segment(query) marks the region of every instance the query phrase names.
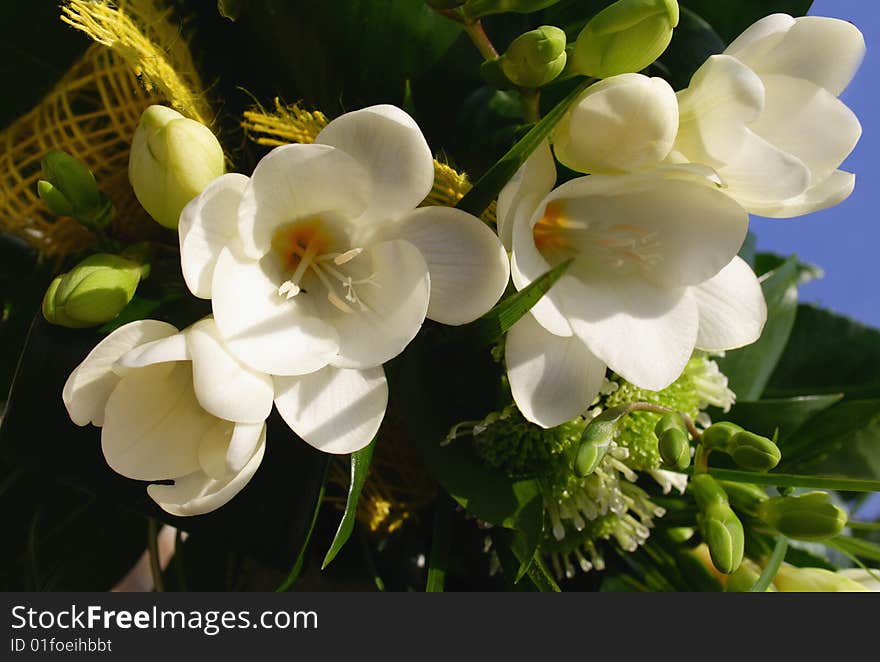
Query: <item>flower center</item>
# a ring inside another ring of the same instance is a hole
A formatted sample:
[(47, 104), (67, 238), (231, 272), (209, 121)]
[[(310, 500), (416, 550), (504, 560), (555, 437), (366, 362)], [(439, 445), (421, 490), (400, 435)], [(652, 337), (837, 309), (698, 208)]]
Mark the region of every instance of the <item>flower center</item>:
[(278, 288), (278, 295), (290, 299), (302, 293), (309, 293), (322, 288), (326, 291), (327, 300), (336, 308), (347, 313), (355, 313), (354, 305), (362, 311), (370, 309), (358, 294), (357, 288), (364, 285), (380, 286), (373, 273), (359, 277), (351, 273), (352, 262), (363, 252), (364, 248), (358, 247), (339, 250), (344, 243), (323, 219), (316, 217), (295, 222), (278, 229), (272, 237), (272, 251), (280, 261), (284, 280)]
[(584, 262), (594, 267), (628, 273), (638, 271), (650, 271), (662, 261), (659, 239), (657, 233), (636, 225), (624, 223), (614, 223), (566, 218), (562, 204), (556, 200), (548, 204), (543, 215), (533, 228), (534, 243), (539, 252), (552, 262), (558, 262), (569, 257), (585, 257)]

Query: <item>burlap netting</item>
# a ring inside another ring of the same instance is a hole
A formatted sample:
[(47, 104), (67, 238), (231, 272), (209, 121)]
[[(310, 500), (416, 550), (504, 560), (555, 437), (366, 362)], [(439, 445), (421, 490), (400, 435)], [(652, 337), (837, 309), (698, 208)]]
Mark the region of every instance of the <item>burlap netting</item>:
[[(117, 210), (112, 235), (130, 241), (151, 237), (164, 231), (150, 219), (137, 202), (126, 177), (130, 142), (142, 111), (152, 103), (168, 104), (183, 114), (210, 126), (214, 118), (181, 28), (182, 24), (167, 6), (153, 0), (71, 0), (62, 7), (64, 21), (89, 35), (95, 42), (36, 107), (0, 133), (0, 230), (20, 235), (46, 257), (58, 259), (91, 247), (94, 237), (72, 219), (54, 217), (35, 194), (41, 159), (49, 149), (62, 149), (83, 160), (94, 173), (101, 189), (112, 198)], [(377, 443), (369, 476), (359, 501), (358, 520), (372, 532), (392, 532), (433, 499), (437, 487), (415, 456), (412, 445), (395, 433)], [(310, 143), (327, 122), (325, 115), (276, 101), (274, 111), (258, 107), (244, 113), (242, 124), (253, 141), (270, 147), (293, 142)], [(471, 186), (466, 176), (444, 163), (435, 160), (435, 183), (423, 205), (455, 205)], [(349, 482), (348, 459), (336, 458), (329, 477), (335, 488), (326, 501), (342, 509)], [(486, 222), (494, 223), (494, 204), (484, 215)]]

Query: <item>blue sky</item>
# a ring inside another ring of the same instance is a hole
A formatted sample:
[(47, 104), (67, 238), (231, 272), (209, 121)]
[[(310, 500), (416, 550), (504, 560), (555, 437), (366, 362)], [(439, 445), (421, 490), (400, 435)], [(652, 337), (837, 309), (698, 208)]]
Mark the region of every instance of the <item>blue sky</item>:
[(801, 291), (801, 300), (816, 303), (873, 326), (880, 327), (880, 297), (878, 291), (880, 263), (880, 227), (877, 220), (880, 207), (880, 163), (876, 160), (880, 154), (880, 92), (876, 89), (880, 78), (880, 3), (875, 0), (815, 0), (810, 14), (846, 19), (857, 25), (865, 35), (868, 48), (866, 59), (855, 78), (841, 98), (859, 116), (863, 129), (863, 137), (842, 168), (857, 174), (856, 190), (848, 200), (834, 208), (792, 220), (754, 218), (751, 227), (757, 236), (759, 250), (799, 255), (802, 260), (821, 266), (826, 272), (824, 278), (804, 286)]

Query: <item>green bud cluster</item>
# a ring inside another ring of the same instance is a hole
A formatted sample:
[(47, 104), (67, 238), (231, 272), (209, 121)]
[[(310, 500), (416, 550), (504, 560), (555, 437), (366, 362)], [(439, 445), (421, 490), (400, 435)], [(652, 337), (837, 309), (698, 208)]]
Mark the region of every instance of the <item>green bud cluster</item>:
[(115, 210), (111, 201), (99, 191), (94, 175), (81, 161), (63, 151), (51, 150), (43, 158), (41, 162), (43, 178), (38, 181), (37, 190), (39, 196), (53, 214), (72, 217), (85, 226), (93, 230), (102, 230), (108, 226)]
[(768, 471), (778, 465), (782, 457), (778, 446), (770, 439), (742, 429), (741, 427), (729, 422), (720, 422), (711, 426), (703, 433), (702, 443), (708, 450), (717, 450), (728, 454), (738, 466), (751, 471)]
[(565, 463), (568, 452), (579, 443), (586, 421), (578, 419), (551, 429), (544, 429), (527, 421), (512, 404), (501, 412), (492, 414), (482, 421), (473, 426), (472, 435), (477, 452), (484, 462), (512, 476), (533, 475), (548, 471), (557, 461)]
[(516, 38), (498, 60), (498, 64), (505, 79), (515, 86), (526, 88), (538, 88), (554, 80), (563, 70), (567, 61), (566, 48), (566, 36), (564, 31), (554, 26), (543, 26), (525, 33)]
[(847, 514), (843, 509), (832, 503), (830, 495), (820, 490), (799, 495), (770, 498), (760, 503), (756, 510), (757, 516), (767, 524), (789, 538), (806, 541), (819, 541), (834, 537), (842, 531), (847, 522)]
[(115, 318), (132, 299), (146, 268), (138, 263), (119, 256), (101, 253), (88, 257), (68, 272), (58, 276), (50, 283), (42, 301), (42, 312), (46, 320), (54, 324), (71, 328), (84, 328), (102, 324)]
[(740, 565), (743, 559), (745, 538), (742, 523), (730, 507), (727, 494), (718, 482), (710, 475), (703, 473), (694, 475), (688, 487), (696, 499), (699, 511), (698, 522), (703, 539), (707, 543), (713, 563), (718, 570), (726, 574), (734, 572)]
[(640, 71), (656, 60), (665, 50), (671, 41), (673, 30), (679, 23), (679, 8), (676, 0), (618, 0), (594, 16), (587, 24), (577, 38), (573, 56), (573, 68), (581, 74), (602, 78), (606, 78), (620, 74)]

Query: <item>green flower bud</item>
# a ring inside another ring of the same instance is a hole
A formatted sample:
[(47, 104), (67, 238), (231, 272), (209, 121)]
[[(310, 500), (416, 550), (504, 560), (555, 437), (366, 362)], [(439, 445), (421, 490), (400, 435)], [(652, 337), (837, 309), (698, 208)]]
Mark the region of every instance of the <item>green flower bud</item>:
[(560, 74), (565, 66), (567, 57), (565, 49), (566, 45), (566, 36), (563, 30), (552, 26), (542, 26), (516, 38), (510, 45), (500, 60), (501, 69), (507, 79), (517, 86), (528, 88), (538, 88), (550, 82)]
[(618, 419), (604, 420), (600, 416), (588, 424), (581, 437), (581, 442), (576, 455), (574, 466), (575, 471), (579, 476), (584, 477), (593, 473), (606, 454), (616, 431)]
[(730, 574), (725, 589), (726, 592), (749, 592), (760, 577), (760, 568), (748, 560), (744, 560), (737, 570)]
[(774, 584), (779, 591), (784, 592), (864, 592), (869, 591), (866, 587), (850, 578), (843, 575), (825, 569), (808, 567), (799, 568), (784, 563), (780, 568), (774, 580)]
[(152, 105), (144, 111), (132, 142), (129, 164), (129, 179), (140, 203), (153, 219), (165, 227), (176, 229), (181, 209), (213, 180), (225, 172), (225, 164), (222, 148), (213, 133), (205, 126), (167, 107)]
[(107, 226), (112, 216), (113, 208), (112, 203), (99, 190), (93, 174), (84, 164), (74, 157), (60, 150), (50, 150), (41, 161), (43, 179), (38, 181), (37, 190), (39, 196), (52, 213), (61, 216), (72, 216), (88, 228), (99, 229)]
[(691, 457), (691, 447), (687, 434), (678, 429), (672, 428), (665, 431), (660, 435), (659, 442), (659, 451), (665, 465), (670, 468), (676, 470), (681, 471), (685, 469), (690, 465)]
[(733, 423), (727, 422), (720, 422), (712, 425), (702, 433), (701, 444), (706, 448), (712, 450), (719, 450), (726, 451), (733, 436), (744, 430), (743, 428)]
[(705, 510), (708, 506), (719, 503), (724, 504), (728, 504), (728, 498), (726, 493), (720, 485), (711, 475), (704, 473), (700, 473), (693, 476), (688, 486), (688, 490), (692, 493), (700, 510)]
[(782, 456), (776, 444), (768, 438), (746, 431), (742, 431), (734, 435), (730, 441), (728, 452), (736, 464), (745, 469), (753, 471), (768, 471), (778, 465)]
[(578, 36), (574, 53), (574, 70), (586, 75), (605, 78), (624, 73), (640, 71), (656, 60), (665, 50), (671, 41), (673, 30), (679, 19), (679, 8), (676, 0), (618, 0), (592, 18)]
[[(489, 15), (501, 13), (532, 13), (556, 4), (560, 0), (467, 0), (462, 8), (465, 18), (469, 20), (473, 20)], [(435, 3), (445, 0), (430, 0)]]
[(144, 271), (142, 265), (115, 255), (105, 254), (96, 254), (85, 259), (68, 272), (55, 278), (47, 290), (42, 303), (42, 311), (46, 320), (54, 324), (71, 328), (83, 328), (102, 324), (114, 318), (131, 301)]
[(711, 559), (716, 568), (723, 573), (729, 574), (736, 570), (742, 562), (744, 551), (744, 532), (742, 524), (731, 508), (725, 503), (715, 503), (708, 506), (702, 513), (699, 519), (701, 533), (709, 548)]
[(836, 536), (842, 531), (847, 522), (847, 515), (844, 510), (832, 503), (830, 496), (826, 492), (816, 491), (797, 496), (777, 497), (768, 499), (760, 504), (757, 509), (757, 516), (766, 523), (787, 537), (805, 541), (820, 541)]
[(654, 430), (655, 435), (659, 438), (666, 430), (672, 429), (676, 429), (686, 433), (687, 429), (681, 414), (677, 412), (672, 412), (662, 416), (655, 425)]
[(727, 494), (730, 503), (738, 510), (753, 513), (758, 505), (769, 498), (764, 488), (753, 484), (729, 481), (718, 481)]

